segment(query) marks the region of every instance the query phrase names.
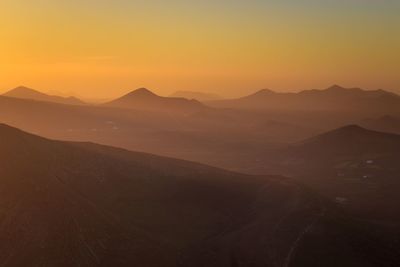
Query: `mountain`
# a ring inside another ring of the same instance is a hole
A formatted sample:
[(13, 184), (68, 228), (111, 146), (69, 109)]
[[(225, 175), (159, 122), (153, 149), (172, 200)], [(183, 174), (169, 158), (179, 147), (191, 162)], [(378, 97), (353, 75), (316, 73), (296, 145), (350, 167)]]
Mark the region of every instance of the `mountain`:
[(0, 121), (42, 136), (64, 140), (79, 141), (88, 141), (172, 157), (191, 160), (242, 172), (256, 174), (269, 174), (268, 165), (264, 164), (262, 155), (266, 150), (302, 140), (338, 126), (359, 121), (366, 116), (360, 116), (353, 120), (347, 112), (343, 114), (340, 119), (335, 119), (335, 114), (319, 112), (302, 113), (298, 112), (260, 112), (249, 110), (206, 108), (193, 112), (173, 112), (155, 112), (151, 110), (138, 110), (117, 108), (101, 105), (68, 105), (0, 96)]
[(39, 101), (53, 102), (56, 103), (74, 105), (81, 105), (85, 104), (84, 102), (75, 97), (63, 97), (52, 95), (48, 95), (27, 87), (20, 86), (20, 87), (15, 88), (5, 93), (4, 96), (25, 99), (29, 99)]
[(309, 266), (313, 264), (320, 266), (395, 266), (399, 261), (397, 250), (388, 243), (334, 210), (315, 195), (286, 179), (272, 176), (266, 177), (242, 175), (194, 163), (92, 144), (55, 141), (32, 135), (2, 124), (0, 128), (0, 159), (2, 163), (0, 170), (0, 224), (0, 260), (2, 266), (198, 266), (248, 266), (249, 261), (254, 266)]
[(219, 100), (223, 98), (222, 97), (216, 94), (206, 93), (202, 92), (188, 91), (178, 91), (170, 95), (170, 97), (174, 97), (190, 99), (195, 99), (202, 102), (205, 101)]
[(198, 101), (193, 99), (189, 100), (184, 98), (172, 97), (163, 97), (157, 95), (145, 88), (139, 88), (117, 99), (112, 101), (105, 104), (105, 106), (129, 109), (147, 110), (164, 112), (185, 113), (190, 113), (195, 112), (201, 110), (206, 107)]
[(264, 110), (289, 110), (308, 111), (312, 110), (317, 111), (341, 111), (367, 113), (380, 113), (384, 112), (391, 113), (400, 111), (400, 96), (383, 90), (375, 90), (369, 91), (358, 88), (344, 88), (337, 85), (335, 85), (323, 90), (307, 90), (296, 93), (279, 93), (267, 89), (261, 90), (251, 95), (236, 99), (213, 101), (208, 102), (209, 105), (217, 107), (234, 108)]
[(400, 134), (400, 117), (390, 115), (386, 115), (377, 118), (369, 119), (364, 120), (360, 122), (360, 125), (366, 128), (373, 130), (384, 132)]
[(16, 127), (45, 137), (75, 141), (88, 141), (178, 158), (191, 160), (225, 168), (243, 171), (250, 170), (253, 165), (257, 163), (253, 155), (276, 143), (295, 142), (311, 136), (321, 131), (295, 123), (286, 123), (284, 119), (270, 120), (268, 115), (238, 110), (208, 108), (192, 113), (187, 113), (183, 116), (171, 116), (171, 112), (156, 112), (149, 110), (137, 110), (116, 108), (100, 105), (67, 105), (0, 96), (0, 121)]
[(249, 110), (207, 108), (194, 112), (180, 112), (185, 116), (171, 116), (171, 112), (155, 112), (151, 110), (137, 110), (117, 108), (101, 105), (66, 105), (0, 96), (0, 121), (19, 128), (47, 137), (65, 140), (78, 141), (88, 141), (172, 157), (191, 160), (242, 172), (257, 174), (267, 174), (272, 173), (262, 159), (265, 151), (272, 148), (284, 146), (289, 143), (297, 142), (327, 130), (346, 124), (359, 122), (365, 115), (352, 119), (349, 113), (343, 113), (339, 119), (335, 119), (336, 113), (312, 112), (261, 112)]
[(389, 224), (400, 225), (400, 216), (392, 211), (399, 209), (400, 197), (400, 182), (398, 178), (400, 174), (400, 135), (368, 130), (356, 125), (349, 125), (316, 136), (276, 151), (269, 151), (265, 164), (277, 173), (290, 175), (308, 184), (315, 190), (335, 201), (335, 199), (346, 200), (345, 209), (363, 219)]
[(357, 125), (348, 125), (343, 127), (327, 132), (294, 144), (282, 149), (278, 152), (274, 152), (271, 156), (284, 163), (285, 167), (294, 168), (297, 172), (301, 169), (307, 171), (314, 172), (318, 170), (327, 171), (331, 171), (343, 169), (356, 169), (363, 166), (368, 166), (368, 162), (373, 162), (376, 168), (379, 161), (382, 166), (378, 168), (374, 170), (388, 171), (389, 169), (396, 172), (400, 171), (400, 167), (395, 162), (397, 158), (400, 159), (400, 135), (368, 130)]
[(366, 156), (370, 154), (374, 155), (383, 154), (388, 154), (400, 152), (400, 135), (379, 132), (365, 129), (357, 125), (348, 125), (303, 141), (303, 142), (292, 147), (293, 151), (304, 155), (302, 157), (313, 156), (317, 159), (323, 159), (324, 161), (329, 157), (333, 158), (342, 156), (347, 157), (357, 157)]

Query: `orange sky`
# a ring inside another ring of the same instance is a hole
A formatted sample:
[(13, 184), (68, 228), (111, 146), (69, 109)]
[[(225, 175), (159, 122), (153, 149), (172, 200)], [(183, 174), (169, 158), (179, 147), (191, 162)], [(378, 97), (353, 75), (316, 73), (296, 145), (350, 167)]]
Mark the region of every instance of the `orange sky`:
[(176, 90), (193, 90), (214, 92), (228, 96), (242, 95), (262, 88), (289, 91), (312, 88), (324, 88), (333, 83), (351, 87), (358, 86), (369, 89), (380, 88), (396, 91), (400, 90), (400, 51), (400, 34), (399, 1), (358, 1), (354, 0), (322, 1), (301, 0), (197, 1), (159, 1), (51, 0), (34, 1), (26, 0), (2, 0), (0, 6), (0, 92), (22, 85), (48, 92), (56, 92), (84, 97), (103, 98), (114, 97), (138, 87), (147, 87), (161, 94), (167, 94)]

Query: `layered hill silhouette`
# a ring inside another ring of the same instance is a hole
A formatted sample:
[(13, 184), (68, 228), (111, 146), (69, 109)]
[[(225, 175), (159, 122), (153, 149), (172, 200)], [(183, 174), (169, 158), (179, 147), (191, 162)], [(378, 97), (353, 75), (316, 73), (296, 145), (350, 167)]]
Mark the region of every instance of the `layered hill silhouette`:
[(306, 140), (298, 144), (292, 146), (290, 149), (293, 155), (298, 155), (304, 158), (310, 157), (314, 160), (322, 160), (325, 162), (330, 159), (334, 160), (338, 157), (343, 157), (347, 158), (352, 157), (368, 157), (368, 155), (386, 155), (395, 153), (400, 155), (400, 135), (392, 134), (368, 130), (357, 125), (348, 125)]
[(345, 111), (352, 111), (372, 113), (391, 112), (400, 112), (400, 96), (393, 93), (382, 90), (375, 90), (369, 91), (358, 88), (344, 88), (338, 85), (334, 85), (324, 90), (307, 90), (296, 93), (280, 93), (265, 89), (259, 91), (251, 95), (236, 99), (224, 100), (208, 102), (211, 106), (222, 107), (267, 110), (296, 110)]
[(145, 88), (139, 88), (119, 98), (105, 104), (105, 106), (121, 108), (130, 109), (149, 110), (154, 111), (169, 112), (188, 113), (195, 112), (201, 110), (206, 107), (198, 101), (193, 99), (191, 100), (179, 97), (165, 97), (159, 96), (155, 94), (149, 90)]
[[(400, 168), (396, 162), (396, 159), (400, 159), (400, 135), (369, 130), (356, 125), (349, 125), (327, 132), (305, 140), (301, 142), (295, 143), (283, 148), (279, 148), (278, 151), (271, 151), (270, 160), (280, 162), (281, 166), (289, 170), (293, 168), (292, 173), (297, 173), (300, 171), (305, 171), (309, 173), (315, 173), (319, 171), (331, 171), (350, 170), (369, 165), (374, 166), (375, 171), (379, 170), (383, 171), (390, 170), (395, 172), (400, 171)], [(378, 163), (382, 165), (381, 168), (376, 168)]]
[(0, 124), (1, 194), (0, 262), (2, 266), (236, 266), (267, 266), (273, 264), (277, 266), (309, 266), (313, 263), (322, 266), (350, 265), (355, 266), (390, 266), (398, 264), (398, 253), (381, 239), (357, 227), (349, 220), (334, 212), (315, 195), (286, 179), (275, 177), (262, 177), (243, 175), (189, 162), (166, 158), (87, 143), (74, 143), (49, 140)]
[(85, 104), (84, 102), (79, 99), (75, 97), (64, 97), (46, 94), (33, 89), (22, 86), (15, 88), (5, 93), (4, 96), (17, 98), (34, 100), (39, 101), (43, 101), (63, 104), (76, 105), (81, 105)]
[(255, 162), (248, 154), (263, 150), (276, 142), (297, 141), (319, 132), (309, 127), (270, 119), (264, 114), (255, 114), (251, 112), (208, 108), (192, 113), (174, 113), (172, 117), (170, 112), (155, 112), (151, 110), (138, 110), (89, 105), (67, 105), (0, 96), (0, 121), (19, 128), (47, 137), (75, 141), (88, 141), (179, 158), (191, 160), (227, 168), (241, 166), (247, 167), (243, 159), (245, 155), (247, 161)]
[(400, 221), (400, 216), (392, 211), (399, 209), (400, 198), (398, 193), (400, 189), (400, 182), (398, 178), (400, 171), (400, 135), (368, 130), (356, 125), (349, 125), (344, 127), (327, 132), (306, 140), (275, 151), (270, 151), (267, 157), (271, 167), (274, 172), (293, 176), (310, 185), (316, 190), (334, 200), (338, 199), (344, 202), (346, 209), (364, 219), (384, 222), (397, 225)]
[(43, 136), (65, 140), (84, 141), (89, 141), (131, 149), (191, 160), (222, 167), (252, 173), (269, 173), (258, 155), (263, 153), (266, 149), (302, 140), (324, 130), (349, 122), (358, 121), (365, 116), (360, 116), (353, 120), (347, 113), (336, 120), (330, 113), (304, 113), (294, 112), (270, 113), (253, 111), (229, 109), (205, 108), (193, 112), (185, 111), (174, 112), (170, 111), (157, 112), (145, 109), (116, 108), (104, 105), (68, 105), (0, 96), (0, 120), (6, 123)]
[[(162, 106), (151, 100), (153, 107), (149, 109), (116, 108), (105, 105), (63, 105), (56, 103), (37, 101), (0, 96), (0, 120), (8, 124), (48, 137), (68, 140), (83, 141), (91, 141), (130, 149), (197, 161), (222, 167), (250, 173), (271, 173), (263, 161), (263, 153), (273, 147), (279, 147), (308, 138), (318, 133), (349, 123), (358, 123), (367, 117), (363, 114), (354, 116), (348, 112), (304, 112), (292, 111), (272, 112), (236, 109), (205, 108), (200, 103), (201, 109), (190, 109), (176, 109), (168, 107), (159, 112), (153, 112)], [(139, 90), (138, 94), (150, 95), (153, 100), (155, 95), (146, 90)], [(371, 127), (361, 124), (370, 129), (388, 131), (377, 127)], [(166, 101), (170, 103), (171, 98), (161, 98), (162, 102)], [(172, 115), (183, 114), (185, 116), (170, 116)], [(191, 102), (184, 99), (184, 103)]]
[(384, 132), (400, 134), (400, 116), (386, 115), (385, 116), (377, 117), (379, 118), (366, 119), (360, 122), (360, 126), (361, 125), (366, 128), (373, 130)]
[(174, 97), (190, 99), (195, 99), (202, 102), (205, 101), (219, 100), (223, 98), (222, 97), (216, 94), (200, 92), (192, 91), (178, 91), (170, 95), (170, 97)]

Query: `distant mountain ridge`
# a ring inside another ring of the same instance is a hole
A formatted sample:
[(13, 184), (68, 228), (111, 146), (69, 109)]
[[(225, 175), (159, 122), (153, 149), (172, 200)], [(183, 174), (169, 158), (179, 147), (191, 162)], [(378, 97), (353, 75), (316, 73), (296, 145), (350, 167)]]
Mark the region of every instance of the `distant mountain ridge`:
[(241, 98), (208, 102), (209, 105), (217, 107), (265, 110), (304, 110), (341, 111), (378, 112), (400, 112), (400, 96), (396, 94), (381, 89), (375, 90), (365, 90), (358, 88), (345, 88), (334, 84), (333, 86), (320, 90), (315, 89), (302, 91), (297, 93), (283, 93), (277, 92), (267, 89), (260, 90), (255, 93)]
[(198, 101), (193, 99), (189, 100), (184, 98), (178, 97), (164, 97), (157, 95), (151, 91), (145, 88), (139, 88), (121, 97), (111, 101), (104, 104), (105, 106), (121, 108), (130, 109), (148, 110), (166, 112), (188, 113), (197, 111), (201, 110), (206, 107)]
[(64, 97), (46, 94), (30, 88), (22, 86), (19, 86), (3, 94), (4, 96), (25, 99), (40, 101), (51, 102), (62, 104), (76, 105), (80, 105), (85, 104), (84, 102), (79, 99), (75, 97)]

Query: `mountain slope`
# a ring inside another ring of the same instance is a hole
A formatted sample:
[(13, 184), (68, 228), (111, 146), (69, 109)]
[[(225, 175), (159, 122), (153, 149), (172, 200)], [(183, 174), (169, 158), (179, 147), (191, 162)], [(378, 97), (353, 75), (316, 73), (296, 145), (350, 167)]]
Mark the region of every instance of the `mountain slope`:
[(205, 101), (209, 101), (222, 99), (222, 97), (218, 95), (214, 94), (201, 92), (189, 91), (178, 91), (170, 95), (170, 97), (174, 97), (190, 99), (195, 99), (202, 102)]
[(178, 116), (169, 112), (156, 112), (148, 110), (137, 110), (87, 105), (66, 105), (0, 96), (0, 121), (13, 126), (47, 137), (65, 140), (78, 141), (90, 141), (124, 148), (191, 160), (227, 168), (236, 167), (239, 163), (245, 166), (244, 157), (253, 162), (247, 154), (255, 149), (263, 150), (274, 142), (297, 141), (319, 132), (312, 129), (295, 124), (269, 120), (264, 114), (231, 110), (207, 108), (201, 111)]
[(166, 112), (188, 113), (195, 112), (201, 110), (206, 107), (196, 100), (189, 100), (184, 98), (172, 97), (162, 97), (155, 94), (147, 89), (143, 88), (139, 88), (117, 99), (112, 101), (105, 104), (105, 106), (123, 108), (143, 110), (148, 110)]
[(292, 148), (304, 154), (315, 153), (319, 158), (324, 155), (329, 156), (343, 155), (348, 156), (359, 156), (367, 154), (376, 154), (380, 153), (385, 154), (398, 152), (400, 148), (400, 135), (379, 132), (365, 129), (357, 125), (349, 125), (317, 136), (309, 139)]
[(364, 120), (360, 122), (360, 125), (366, 128), (377, 131), (384, 132), (400, 134), (400, 117), (396, 116), (387, 115), (377, 118)]
[(274, 151), (269, 151), (267, 157), (272, 162), (278, 163), (283, 172), (284, 169), (294, 174), (299, 173), (337, 172), (341, 173), (347, 171), (354, 174), (354, 171), (365, 172), (365, 169), (372, 168), (374, 172), (386, 173), (390, 171), (393, 174), (400, 172), (400, 168), (396, 162), (400, 157), (400, 135), (380, 132), (365, 129), (357, 125), (348, 125), (316, 136)]
[(356, 125), (350, 125), (331, 131), (327, 132), (280, 150), (268, 152), (266, 165), (269, 165), (274, 172), (293, 176), (311, 186), (317, 191), (333, 200), (342, 202), (346, 210), (360, 218), (388, 225), (399, 225), (400, 217), (396, 211), (400, 208), (399, 203), (400, 182), (398, 178), (400, 173), (400, 135), (378, 132), (362, 128)]
[(64, 97), (49, 95), (40, 92), (26, 87), (20, 86), (5, 93), (4, 96), (5, 96), (24, 99), (29, 99), (33, 100), (51, 102), (63, 104), (77, 105), (81, 105), (85, 103), (74, 97)]
[[(397, 261), (397, 256), (386, 257), (387, 247), (368, 234), (353, 232), (351, 223), (339, 228), (332, 221), (329, 228), (325, 221), (333, 216), (339, 219), (334, 213), (329, 214), (324, 205), (316, 196), (282, 178), (248, 176), (229, 172), (198, 164), (91, 144), (54, 141), (31, 135), (5, 125), (0, 125), (0, 196), (0, 262), (2, 266), (244, 266), (251, 261), (254, 266), (288, 266), (310, 266), (306, 262), (323, 251), (330, 253), (330, 257), (314, 259), (322, 266), (333, 266), (331, 258), (340, 254), (335, 263), (346, 262), (356, 266), (374, 266), (374, 261), (381, 258), (380, 267)], [(345, 236), (355, 240), (363, 240), (362, 253), (353, 250), (354, 243), (346, 243)], [(335, 246), (324, 246), (335, 239)], [(302, 254), (294, 253), (301, 248)]]

